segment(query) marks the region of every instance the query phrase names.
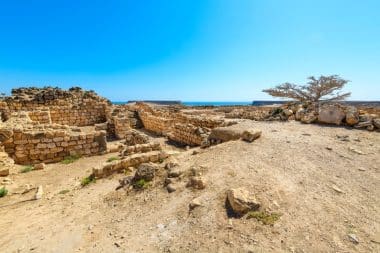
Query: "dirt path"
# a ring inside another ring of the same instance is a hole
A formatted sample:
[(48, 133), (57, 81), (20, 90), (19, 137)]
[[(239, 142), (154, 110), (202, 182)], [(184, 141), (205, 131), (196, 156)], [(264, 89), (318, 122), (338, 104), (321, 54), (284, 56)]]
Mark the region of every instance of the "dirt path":
[[(114, 154), (81, 159), (69, 165), (57, 164), (48, 165), (45, 170), (11, 175), (13, 190), (28, 184), (35, 186), (42, 185), (45, 193), (41, 200), (24, 202), (0, 208), (0, 252), (380, 252), (379, 236), (380, 226), (380, 133), (314, 125), (304, 125), (297, 122), (258, 122), (246, 121), (248, 125), (263, 129), (262, 137), (251, 144), (240, 141), (228, 142), (203, 150), (193, 156), (193, 150), (179, 153), (176, 157), (182, 170), (186, 171), (193, 167), (200, 169), (208, 182), (205, 190), (191, 190), (185, 187), (186, 177), (176, 191), (169, 194), (163, 186), (163, 178), (157, 178), (153, 185), (144, 191), (114, 191), (121, 174), (100, 180), (82, 189), (79, 184), (80, 179), (89, 174), (93, 166), (106, 160)], [(280, 219), (272, 226), (264, 225), (253, 219), (228, 218), (225, 207), (226, 190), (232, 187), (248, 187), (267, 209), (281, 214)], [(32, 193), (13, 195), (0, 199), (0, 206), (8, 205), (32, 197)], [(204, 205), (189, 212), (188, 204), (196, 197), (201, 197)], [(359, 241), (358, 245), (350, 241), (349, 234), (355, 235)], [(59, 193), (64, 190), (69, 190), (66, 194)]]

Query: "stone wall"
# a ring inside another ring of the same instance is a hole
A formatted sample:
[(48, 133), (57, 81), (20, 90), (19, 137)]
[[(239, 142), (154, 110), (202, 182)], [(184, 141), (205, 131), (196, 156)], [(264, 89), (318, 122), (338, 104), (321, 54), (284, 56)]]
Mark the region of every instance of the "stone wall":
[[(38, 120), (38, 115), (43, 111), (49, 111), (51, 122), (64, 125), (77, 126), (87, 126), (106, 121), (106, 112), (107, 108), (110, 104), (109, 101), (97, 95), (91, 91), (84, 91), (79, 88), (73, 88), (68, 91), (56, 88), (47, 88), (43, 89), (33, 88), (22, 88), (12, 90), (12, 96), (5, 98), (3, 102), (6, 106), (9, 113), (21, 111), (31, 112), (31, 120)], [(3, 106), (4, 105), (0, 105), (0, 111)], [(46, 120), (41, 123), (48, 123)]]
[(209, 134), (209, 130), (204, 128), (193, 126), (195, 125), (189, 124), (182, 124), (178, 123), (174, 125), (174, 127), (170, 130), (172, 131), (168, 134), (168, 138), (172, 140), (180, 143), (184, 143), (191, 146), (201, 146), (207, 143), (207, 139)]
[(73, 155), (93, 155), (103, 153), (107, 147), (105, 131), (96, 131), (92, 129), (87, 129), (84, 133), (80, 128), (54, 124), (41, 124), (36, 121), (32, 121), (29, 117), (28, 112), (19, 112), (12, 114), (9, 120), (0, 124), (0, 144), (4, 147), (4, 151), (19, 164), (33, 164), (42, 162), (47, 163), (57, 162), (63, 160), (66, 156)]
[(42, 162), (47, 163), (58, 162), (70, 155), (92, 155), (99, 154), (105, 151), (107, 147), (105, 139), (106, 132), (102, 131), (83, 133), (73, 132), (66, 129), (50, 129), (26, 131), (19, 129), (13, 129), (13, 133), (12, 137), (3, 143), (5, 151), (13, 158), (16, 163), (21, 164), (33, 164)]
[(122, 159), (101, 165), (97, 168), (93, 168), (93, 174), (96, 178), (100, 178), (105, 177), (114, 173), (119, 172), (130, 167), (136, 167), (143, 163), (152, 162), (156, 163), (157, 162), (161, 162), (169, 156), (165, 152), (159, 151), (152, 151), (150, 152), (133, 154)]
[(212, 128), (225, 125), (226, 123), (224, 120), (219, 118), (188, 114), (182, 113), (177, 107), (171, 108), (169, 107), (156, 109), (146, 105), (140, 104), (138, 107), (139, 116), (145, 128), (159, 135), (163, 135), (174, 141), (191, 146), (196, 146), (201, 145), (207, 139), (207, 135)]
[(37, 109), (33, 111), (28, 112), (28, 114), (29, 118), (33, 121), (38, 122), (42, 124), (50, 124), (52, 123), (50, 111), (48, 108), (44, 108), (46, 109)]

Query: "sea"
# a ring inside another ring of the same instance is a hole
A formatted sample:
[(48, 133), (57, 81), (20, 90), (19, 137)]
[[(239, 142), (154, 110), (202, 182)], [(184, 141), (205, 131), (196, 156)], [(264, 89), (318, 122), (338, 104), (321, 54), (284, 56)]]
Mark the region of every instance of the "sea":
[[(179, 102), (183, 105), (188, 106), (241, 106), (254, 105), (258, 106), (263, 105), (280, 104), (285, 102), (283, 101), (278, 101), (258, 100), (256, 101), (189, 101)], [(111, 103), (119, 105), (124, 104), (130, 103), (127, 101), (114, 101)]]

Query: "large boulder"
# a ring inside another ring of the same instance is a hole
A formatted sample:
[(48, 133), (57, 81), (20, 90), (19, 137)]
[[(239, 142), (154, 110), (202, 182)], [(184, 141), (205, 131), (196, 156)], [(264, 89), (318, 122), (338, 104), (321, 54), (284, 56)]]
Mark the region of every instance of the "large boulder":
[(245, 214), (250, 211), (253, 211), (259, 209), (260, 205), (260, 204), (256, 199), (253, 194), (251, 194), (248, 190), (243, 187), (239, 187), (241, 188), (236, 188), (228, 190), (227, 193), (227, 199), (230, 206), (232, 210), (236, 215), (241, 216)]
[(228, 127), (219, 127), (212, 129), (208, 139), (213, 140), (224, 142), (233, 140), (237, 140), (240, 139), (242, 135), (244, 130), (236, 128)]
[(140, 164), (140, 165), (136, 171), (134, 176), (133, 181), (137, 181), (142, 179), (146, 181), (150, 181), (154, 179), (156, 168), (157, 168), (154, 164), (150, 163), (142, 163), (144, 164)]
[(351, 126), (352, 126), (358, 123), (359, 121), (359, 114), (357, 108), (353, 106), (350, 106), (346, 108), (346, 113), (345, 117), (346, 119), (346, 123)]
[(346, 115), (344, 111), (341, 106), (337, 105), (324, 105), (320, 107), (319, 111), (318, 120), (320, 123), (331, 124), (340, 125), (345, 117)]

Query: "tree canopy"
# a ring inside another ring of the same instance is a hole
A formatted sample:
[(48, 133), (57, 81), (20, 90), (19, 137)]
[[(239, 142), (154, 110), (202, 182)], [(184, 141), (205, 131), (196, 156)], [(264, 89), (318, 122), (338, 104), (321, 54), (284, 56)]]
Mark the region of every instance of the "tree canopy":
[(344, 93), (340, 93), (341, 89), (350, 81), (340, 78), (338, 75), (324, 76), (323, 75), (318, 78), (313, 77), (315, 76), (308, 77), (308, 81), (306, 85), (298, 85), (290, 83), (284, 83), (277, 86), (273, 88), (262, 90), (266, 93), (274, 97), (290, 98), (298, 101), (305, 102), (332, 101), (344, 100), (352, 94), (350, 92)]

